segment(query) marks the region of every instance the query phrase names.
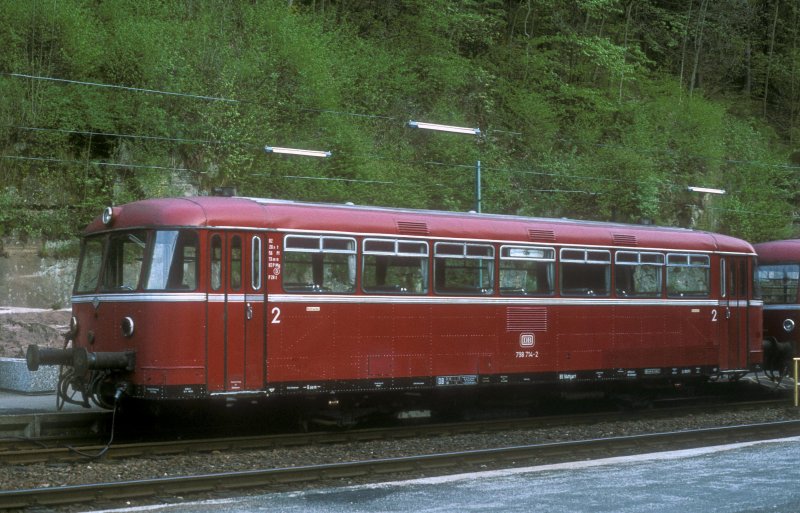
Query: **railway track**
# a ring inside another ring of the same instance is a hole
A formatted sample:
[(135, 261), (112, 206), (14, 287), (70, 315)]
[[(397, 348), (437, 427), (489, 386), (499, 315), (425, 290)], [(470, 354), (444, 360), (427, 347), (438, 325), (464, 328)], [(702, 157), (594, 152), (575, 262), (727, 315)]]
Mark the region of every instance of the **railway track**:
[(231, 493), (235, 491), (250, 490), (280, 485), (296, 487), (340, 479), (388, 479), (392, 476), (405, 475), (461, 473), (481, 469), (601, 458), (667, 450), (682, 449), (793, 436), (800, 436), (800, 420), (767, 423), (585, 440), (571, 441), (413, 456), (295, 467), (221, 473), (81, 485), (6, 491), (0, 492), (0, 508), (50, 507), (84, 502), (133, 500), (202, 493)]
[(8, 447), (36, 442), (48, 443), (67, 438), (75, 440), (100, 437), (106, 435), (110, 426), (111, 412), (105, 411), (89, 411), (85, 412), (72, 412), (13, 414), (0, 416), (0, 451), (5, 451)]
[(0, 464), (18, 465), (40, 463), (63, 463), (85, 461), (101, 456), (105, 459), (119, 459), (139, 457), (152, 457), (218, 451), (253, 450), (383, 440), (406, 439), (411, 438), (543, 428), (566, 425), (586, 425), (600, 422), (685, 415), (697, 412), (744, 410), (786, 405), (785, 399), (775, 400), (684, 406), (624, 413), (610, 412), (478, 421), (365, 429), (215, 438), (204, 438), (134, 443), (117, 443), (109, 445), (103, 443), (85, 444), (86, 439), (61, 439), (54, 437), (32, 440), (10, 439), (0, 440)]

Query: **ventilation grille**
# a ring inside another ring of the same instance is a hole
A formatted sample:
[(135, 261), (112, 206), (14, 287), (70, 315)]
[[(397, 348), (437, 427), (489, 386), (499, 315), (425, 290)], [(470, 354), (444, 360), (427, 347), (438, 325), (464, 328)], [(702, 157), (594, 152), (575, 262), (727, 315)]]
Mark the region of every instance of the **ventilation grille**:
[(555, 242), (556, 239), (553, 230), (541, 229), (528, 229), (528, 235), (530, 240), (534, 242)]
[(403, 221), (397, 221), (397, 226), (399, 234), (410, 235), (428, 235), (429, 231), (427, 223), (423, 222)]
[(509, 307), (507, 310), (506, 328), (508, 332), (517, 331), (537, 331), (542, 332), (548, 330), (548, 320), (547, 309), (543, 307)]
[(613, 234), (613, 241), (615, 245), (622, 246), (638, 246), (638, 240), (635, 235), (617, 234)]

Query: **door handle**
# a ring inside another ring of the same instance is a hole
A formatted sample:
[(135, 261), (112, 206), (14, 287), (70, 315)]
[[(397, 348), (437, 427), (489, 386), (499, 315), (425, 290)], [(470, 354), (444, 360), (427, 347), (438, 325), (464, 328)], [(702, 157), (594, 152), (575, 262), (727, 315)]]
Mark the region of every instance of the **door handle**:
[(725, 317), (726, 319), (730, 319), (731, 317), (731, 312), (730, 307), (726, 307), (725, 310)]
[(251, 303), (247, 303), (246, 306), (246, 316), (247, 320), (251, 320), (253, 316), (253, 309)]

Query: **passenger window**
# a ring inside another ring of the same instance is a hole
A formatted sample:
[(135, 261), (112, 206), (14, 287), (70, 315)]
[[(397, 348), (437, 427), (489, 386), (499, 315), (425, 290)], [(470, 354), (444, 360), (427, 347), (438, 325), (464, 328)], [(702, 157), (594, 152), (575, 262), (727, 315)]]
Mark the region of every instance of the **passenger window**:
[(352, 293), (355, 289), (356, 265), (356, 239), (341, 237), (287, 235), (284, 240), (284, 255), (283, 286), (287, 292), (344, 293)]
[(440, 242), (435, 244), (434, 275), (436, 292), (446, 294), (490, 295), (493, 291), (494, 247), (490, 245)]
[(575, 296), (608, 296), (610, 289), (610, 276), (611, 262), (610, 251), (604, 250), (576, 249), (561, 248), (560, 253), (560, 282), (562, 295)]
[(424, 294), (428, 292), (428, 274), (429, 248), (427, 242), (377, 239), (364, 239), (363, 244), (363, 263), (362, 286), (364, 292), (371, 293), (402, 294)]
[(657, 253), (618, 251), (615, 255), (615, 285), (617, 297), (660, 297), (662, 293), (662, 280), (665, 258), (663, 254)]
[(261, 247), (261, 238), (256, 236), (251, 240), (251, 286), (253, 290), (259, 290), (261, 287), (261, 258), (262, 252)]
[(240, 236), (234, 236), (231, 241), (230, 258), (230, 286), (231, 290), (238, 290), (241, 288), (242, 280), (242, 242)]
[(500, 251), (499, 282), (501, 295), (519, 296), (534, 295), (550, 295), (554, 292), (555, 258), (555, 250), (551, 248), (508, 246), (501, 246)]
[(710, 259), (709, 255), (691, 254), (672, 254), (667, 254), (667, 294), (671, 297), (703, 297), (709, 295), (709, 277)]
[(212, 290), (218, 290), (221, 288), (222, 278), (222, 252), (221, 239), (219, 235), (213, 235), (211, 243), (211, 286)]

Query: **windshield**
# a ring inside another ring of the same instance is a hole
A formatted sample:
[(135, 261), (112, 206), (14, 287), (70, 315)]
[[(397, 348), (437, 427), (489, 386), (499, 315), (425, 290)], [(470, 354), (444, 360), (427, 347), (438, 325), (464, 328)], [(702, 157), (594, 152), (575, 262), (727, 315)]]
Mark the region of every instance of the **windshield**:
[(197, 236), (195, 232), (179, 231), (160, 231), (155, 234), (153, 245), (152, 258), (147, 279), (144, 288), (148, 290), (194, 290), (197, 285)]
[(82, 254), (76, 277), (75, 292), (78, 293), (93, 292), (97, 287), (100, 275), (102, 261), (104, 242), (104, 238), (96, 237), (85, 239), (83, 243)]
[(766, 304), (793, 304), (797, 303), (798, 282), (800, 278), (800, 265), (796, 264), (782, 264), (778, 265), (759, 265), (757, 273), (757, 278), (763, 299)]
[(108, 292), (123, 292), (139, 290), (194, 290), (197, 286), (197, 270), (198, 238), (196, 232), (181, 230), (168, 230), (156, 231), (137, 230), (128, 232), (115, 232), (110, 234), (90, 237), (84, 239), (81, 258), (76, 278), (75, 293)]

